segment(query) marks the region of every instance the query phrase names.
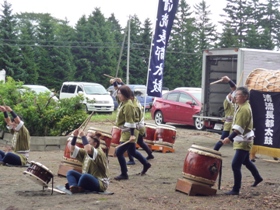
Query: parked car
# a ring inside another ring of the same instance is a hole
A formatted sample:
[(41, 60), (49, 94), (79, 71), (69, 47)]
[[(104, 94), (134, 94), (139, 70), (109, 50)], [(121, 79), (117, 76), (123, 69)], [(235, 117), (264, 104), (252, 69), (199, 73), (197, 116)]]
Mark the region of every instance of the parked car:
[(29, 90), (33, 91), (37, 94), (48, 92), (50, 93), (50, 97), (52, 97), (55, 101), (59, 101), (59, 100), (51, 90), (44, 86), (40, 85), (31, 85), (27, 84), (29, 85), (22, 85), (23, 88), (20, 89), (21, 92), (23, 92), (27, 90)]
[(162, 87), (162, 95), (170, 91), (169, 88), (165, 87)]
[(175, 123), (179, 124), (183, 124), (193, 126), (197, 129), (200, 130), (204, 129), (204, 123), (198, 118), (193, 118), (193, 115), (198, 114), (201, 110), (201, 89), (187, 91), (183, 89), (176, 89), (166, 93), (160, 98), (156, 98), (153, 103), (151, 110), (151, 115), (152, 119), (154, 119), (156, 124)]
[[(108, 91), (106, 91), (105, 87), (100, 84), (96, 83), (82, 82), (64, 82), (61, 87), (60, 92), (60, 96), (59, 94), (60, 99), (69, 98), (77, 96), (79, 94), (83, 94), (85, 100), (81, 103), (85, 104), (86, 110), (88, 112), (105, 112), (112, 113), (114, 110), (114, 105), (113, 100)], [(94, 102), (91, 101), (93, 100)]]
[[(146, 108), (146, 110), (150, 110), (154, 99), (154, 97), (150, 96), (149, 97), (146, 93), (147, 89), (145, 85), (131, 84), (129, 85), (128, 85), (134, 93), (135, 96), (141, 104), (142, 106)], [(115, 90), (113, 86), (111, 84), (111, 86), (107, 88), (107, 92), (108, 90), (111, 94), (111, 95), (113, 94)], [(113, 97), (115, 103), (117, 104), (115, 97)]]

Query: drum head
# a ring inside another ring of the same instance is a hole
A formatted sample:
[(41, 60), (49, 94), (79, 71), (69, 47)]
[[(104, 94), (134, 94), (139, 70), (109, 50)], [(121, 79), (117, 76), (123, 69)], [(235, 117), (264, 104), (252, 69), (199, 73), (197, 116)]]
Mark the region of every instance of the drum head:
[[(47, 171), (53, 176), (53, 175), (52, 171), (45, 166), (38, 162), (33, 162), (34, 164), (39, 166), (41, 168), (45, 169)], [(32, 161), (31, 160), (31, 162), (32, 162)]]
[(102, 139), (103, 136), (108, 138), (112, 138), (112, 135), (108, 134), (102, 133), (102, 136), (100, 138)]
[(113, 126), (112, 129), (122, 130), (118, 127), (116, 126)]
[(31, 173), (27, 171), (22, 172), (29, 178), (36, 183), (44, 187), (48, 187), (48, 184), (44, 181), (38, 177)]
[(190, 149), (195, 149), (200, 151), (207, 152), (217, 155), (217, 156), (221, 156), (221, 152), (208, 148), (196, 145), (193, 144)]
[(150, 127), (157, 127), (157, 125), (155, 124), (149, 123), (145, 123), (145, 126)]
[(168, 130), (172, 130), (176, 131), (176, 127), (169, 125), (165, 125), (161, 124), (156, 127), (158, 128), (167, 129)]

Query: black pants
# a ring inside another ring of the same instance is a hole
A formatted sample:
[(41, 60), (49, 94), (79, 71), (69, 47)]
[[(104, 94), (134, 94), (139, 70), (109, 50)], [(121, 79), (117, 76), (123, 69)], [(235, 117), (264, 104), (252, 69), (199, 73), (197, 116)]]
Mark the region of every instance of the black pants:
[[(144, 141), (144, 136), (139, 134), (138, 138), (137, 143), (148, 155), (151, 155), (152, 153), (152, 151)], [(130, 161), (134, 162), (134, 160), (132, 156), (128, 150), (128, 154), (129, 160)]]

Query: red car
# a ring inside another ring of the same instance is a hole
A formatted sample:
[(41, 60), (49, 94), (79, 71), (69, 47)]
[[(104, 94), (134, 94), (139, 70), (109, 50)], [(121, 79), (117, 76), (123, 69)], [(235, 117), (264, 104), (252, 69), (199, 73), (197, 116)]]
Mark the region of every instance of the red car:
[(201, 107), (201, 88), (179, 88), (168, 92), (163, 95), (162, 98), (155, 98), (151, 109), (151, 113), (152, 119), (154, 119), (156, 124), (175, 123), (179, 124), (183, 124), (193, 126), (197, 129), (200, 130), (204, 129), (204, 123), (198, 118), (193, 118), (193, 115), (200, 113)]

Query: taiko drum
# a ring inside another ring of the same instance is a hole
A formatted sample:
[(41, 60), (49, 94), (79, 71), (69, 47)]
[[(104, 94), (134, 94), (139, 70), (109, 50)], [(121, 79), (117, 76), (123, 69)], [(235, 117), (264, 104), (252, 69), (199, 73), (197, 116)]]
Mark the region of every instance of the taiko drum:
[(90, 127), (88, 131), (89, 132), (94, 133), (96, 135), (98, 132), (101, 136), (99, 138), (101, 147), (106, 154), (107, 151), (110, 147), (112, 139), (112, 136), (108, 133), (105, 131), (103, 131), (97, 128), (91, 127)]
[(104, 133), (101, 133), (100, 141), (102, 145), (103, 144), (108, 148), (110, 148), (111, 143), (112, 139), (112, 136)]
[(175, 143), (176, 135), (176, 128), (173, 126), (163, 125), (159, 125), (156, 127), (155, 136), (155, 141), (164, 142), (168, 143), (173, 144)]
[(271, 70), (258, 68), (258, 69), (253, 70), (248, 76), (245, 83), (249, 90), (253, 89), (254, 90), (269, 92), (280, 92), (280, 70)]
[(121, 132), (122, 132), (121, 129), (115, 126), (113, 126), (111, 132), (112, 139), (111, 142), (113, 144), (118, 145), (120, 144)]
[(196, 145), (192, 145), (189, 149), (185, 159), (184, 164), (183, 170), (184, 178), (192, 180), (202, 184), (207, 184), (205, 185), (213, 186), (214, 185), (218, 175), (219, 174), (222, 162), (221, 153), (217, 151), (200, 146)]
[(149, 143), (153, 143), (153, 142), (155, 139), (155, 134), (157, 126), (154, 124), (150, 124), (146, 123), (145, 126), (145, 135), (144, 140)]
[[(70, 145), (73, 137), (75, 136), (70, 136), (67, 140), (64, 152), (64, 157), (67, 159), (78, 161), (76, 159), (72, 158), (71, 157)], [(80, 137), (78, 137), (76, 142), (76, 146), (78, 146), (80, 148), (84, 148), (82, 141)]]
[(48, 184), (53, 177), (54, 176), (51, 170), (50, 171), (47, 167), (40, 163), (39, 162), (31, 161), (29, 166), (26, 171), (22, 172), (25, 174), (30, 176), (27, 176), (35, 182), (45, 187), (47, 187)]

